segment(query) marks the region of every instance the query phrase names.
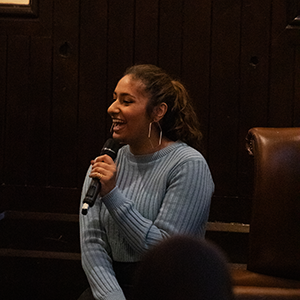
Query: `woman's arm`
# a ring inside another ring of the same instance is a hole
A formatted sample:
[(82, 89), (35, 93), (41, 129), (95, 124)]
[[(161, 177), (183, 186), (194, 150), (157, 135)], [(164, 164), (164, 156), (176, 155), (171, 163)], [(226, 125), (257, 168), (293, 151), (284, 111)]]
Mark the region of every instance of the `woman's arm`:
[(168, 185), (166, 191), (159, 213), (154, 221), (148, 219), (144, 217), (134, 208), (131, 200), (124, 197), (120, 190), (116, 186), (109, 194), (105, 195), (102, 199), (114, 220), (118, 225), (125, 238), (132, 248), (139, 253), (143, 253), (153, 245), (162, 239), (173, 234), (189, 234), (204, 237), (205, 231), (205, 227), (208, 217), (212, 194), (214, 190), (214, 186), (209, 169), (204, 159), (193, 159), (177, 165), (169, 175)]
[[(102, 202), (97, 199), (92, 209), (88, 211), (87, 215), (82, 215), (80, 211), (80, 239), (81, 247), (82, 265), (95, 298), (101, 300), (125, 300), (125, 297), (116, 279), (112, 266), (112, 260), (109, 254), (110, 250), (106, 238), (106, 233), (100, 221), (99, 216)], [(81, 203), (81, 207), (91, 179), (87, 176), (82, 190)], [(89, 168), (88, 175), (90, 172)]]

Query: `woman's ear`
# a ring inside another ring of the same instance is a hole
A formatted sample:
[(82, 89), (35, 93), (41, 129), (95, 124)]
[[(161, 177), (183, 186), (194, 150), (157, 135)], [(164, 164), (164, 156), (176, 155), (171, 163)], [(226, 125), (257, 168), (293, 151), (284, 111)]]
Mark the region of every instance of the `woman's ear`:
[(158, 122), (163, 118), (166, 113), (168, 109), (168, 105), (164, 102), (162, 103), (161, 103), (154, 108), (153, 113), (153, 118), (154, 122)]

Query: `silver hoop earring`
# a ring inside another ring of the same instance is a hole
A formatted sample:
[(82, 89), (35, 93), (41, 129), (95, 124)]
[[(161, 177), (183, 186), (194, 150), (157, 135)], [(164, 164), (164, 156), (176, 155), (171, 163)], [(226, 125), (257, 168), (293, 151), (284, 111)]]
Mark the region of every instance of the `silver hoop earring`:
[(159, 122), (157, 122), (158, 126), (160, 130), (159, 137), (159, 147), (161, 145), (162, 141), (162, 130), (161, 126)]
[(153, 122), (151, 122), (149, 123), (148, 134), (148, 138), (150, 138), (151, 137), (152, 125)]
[[(156, 123), (157, 123), (160, 131), (159, 136), (159, 142), (158, 146), (160, 146), (162, 142), (162, 129), (160, 123), (158, 122), (154, 122)], [(150, 142), (152, 146), (152, 148), (154, 148), (151, 140), (152, 124), (153, 122), (150, 122), (149, 124), (148, 137), (150, 140)]]

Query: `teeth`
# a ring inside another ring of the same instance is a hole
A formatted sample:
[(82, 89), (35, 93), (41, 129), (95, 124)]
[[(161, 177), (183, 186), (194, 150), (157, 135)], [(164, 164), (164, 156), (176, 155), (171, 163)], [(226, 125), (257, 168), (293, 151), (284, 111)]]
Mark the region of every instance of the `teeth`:
[(113, 120), (113, 124), (114, 126), (120, 124), (124, 124), (124, 122), (120, 120)]
[(114, 130), (118, 130), (119, 129), (119, 125), (120, 126), (125, 123), (126, 122), (124, 122), (120, 120), (112, 120), (112, 124), (110, 130), (111, 134)]

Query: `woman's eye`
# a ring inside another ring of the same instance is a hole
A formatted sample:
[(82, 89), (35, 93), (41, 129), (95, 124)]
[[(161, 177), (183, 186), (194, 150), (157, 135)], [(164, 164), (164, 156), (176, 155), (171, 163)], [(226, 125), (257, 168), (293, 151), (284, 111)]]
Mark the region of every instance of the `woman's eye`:
[(124, 99), (123, 102), (125, 105), (130, 105), (128, 104), (132, 103), (132, 100), (126, 99)]

